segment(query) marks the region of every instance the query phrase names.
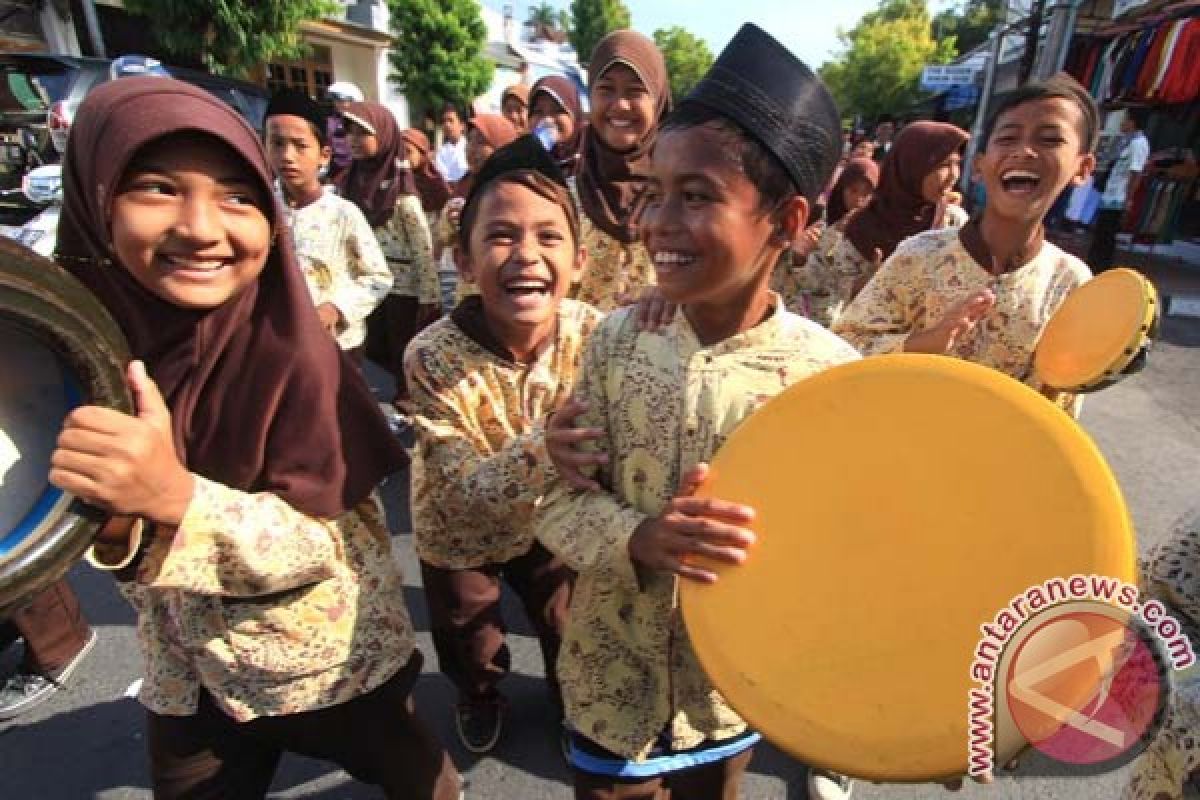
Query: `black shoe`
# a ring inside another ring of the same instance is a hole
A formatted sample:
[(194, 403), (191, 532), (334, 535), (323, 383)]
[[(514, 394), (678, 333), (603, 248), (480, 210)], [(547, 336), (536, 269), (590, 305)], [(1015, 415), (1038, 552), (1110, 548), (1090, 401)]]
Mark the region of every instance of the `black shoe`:
[(469, 751), (476, 754), (483, 754), (491, 751), (498, 742), (503, 724), (505, 705), (503, 698), (499, 694), (486, 697), (463, 699), (456, 707), (455, 723), (458, 736), (464, 747)]
[(77, 654), (64, 666), (50, 675), (25, 672), (19, 670), (0, 683), (0, 720), (12, 719), (45, 701), (64, 685), (72, 673), (95, 644), (97, 636), (94, 630), (89, 633), (89, 638)]

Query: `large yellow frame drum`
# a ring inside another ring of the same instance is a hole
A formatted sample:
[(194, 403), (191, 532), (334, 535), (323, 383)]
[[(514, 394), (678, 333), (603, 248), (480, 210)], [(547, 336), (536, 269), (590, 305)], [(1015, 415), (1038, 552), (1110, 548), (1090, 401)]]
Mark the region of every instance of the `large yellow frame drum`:
[(718, 567), (719, 581), (712, 586), (683, 581), (681, 602), (691, 641), (713, 683), (754, 728), (803, 762), (862, 778), (887, 781), (925, 781), (964, 775), (967, 767), (969, 669), (984, 625), (1030, 586), (1061, 576), (1101, 574), (1133, 582), (1136, 547), (1129, 517), (1115, 478), (1092, 441), (1072, 419), (1034, 390), (991, 369), (948, 357), (892, 354), (834, 368), (789, 388), (742, 424), (715, 457), (705, 494), (748, 504), (758, 512), (753, 526), (759, 537), (744, 566)]

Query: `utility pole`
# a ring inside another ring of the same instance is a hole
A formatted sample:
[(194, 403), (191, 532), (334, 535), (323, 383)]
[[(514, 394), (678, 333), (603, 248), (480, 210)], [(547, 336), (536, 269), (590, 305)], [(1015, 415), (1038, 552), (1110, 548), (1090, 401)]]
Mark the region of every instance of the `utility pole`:
[(1033, 72), (1038, 53), (1041, 30), (1045, 10), (1046, 0), (1034, 0), (1030, 15), (1027, 22), (1028, 26), (1026, 36), (1025, 47), (1020, 66), (1018, 85), (1022, 85), (1028, 82)]
[(1048, 9), (1049, 19), (1047, 23), (1045, 40), (1040, 52), (1033, 75), (1035, 79), (1044, 80), (1063, 69), (1070, 46), (1081, 0), (1061, 0)]

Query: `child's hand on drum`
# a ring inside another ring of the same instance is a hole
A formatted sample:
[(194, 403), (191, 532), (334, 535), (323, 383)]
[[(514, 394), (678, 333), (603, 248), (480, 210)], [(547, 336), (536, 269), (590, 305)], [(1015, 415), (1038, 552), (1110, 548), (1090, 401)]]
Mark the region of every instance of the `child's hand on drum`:
[(972, 330), (979, 321), (994, 307), (996, 297), (991, 290), (985, 289), (973, 293), (950, 309), (936, 325), (923, 331), (914, 333), (908, 337), (903, 348), (907, 352), (926, 353), (943, 355), (952, 351), (960, 338)]
[(195, 479), (178, 458), (174, 445), (170, 412), (155, 383), (148, 375), (142, 362), (134, 360), (127, 370), (127, 380), (134, 396), (136, 416), (97, 406), (80, 407), (68, 414), (51, 460), (49, 482), (95, 506), (116, 514), (136, 515), (170, 527), (179, 526), (192, 497)]
[(576, 420), (589, 409), (587, 403), (572, 397), (568, 402), (551, 415), (546, 424), (546, 443), (548, 454), (560, 477), (572, 488), (594, 491), (599, 491), (602, 487), (583, 472), (586, 468), (607, 464), (607, 454), (583, 449), (581, 445), (587, 441), (599, 439), (603, 434), (602, 429), (577, 427)]
[(748, 548), (757, 540), (755, 534), (743, 526), (753, 521), (755, 514), (754, 510), (744, 505), (713, 498), (699, 498), (692, 496), (708, 478), (709, 466), (703, 463), (695, 466), (684, 475), (678, 492), (659, 516), (643, 521), (634, 532), (628, 544), (630, 557), (635, 563), (651, 569), (671, 572), (683, 578), (710, 584), (717, 580), (717, 573), (691, 563), (692, 556), (698, 556), (731, 565), (740, 565), (746, 561)]

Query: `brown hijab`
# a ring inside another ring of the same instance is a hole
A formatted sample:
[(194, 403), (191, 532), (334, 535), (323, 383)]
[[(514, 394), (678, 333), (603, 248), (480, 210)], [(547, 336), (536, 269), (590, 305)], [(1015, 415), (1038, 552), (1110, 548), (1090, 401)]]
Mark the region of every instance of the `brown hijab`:
[(950, 155), (964, 147), (969, 138), (967, 132), (951, 124), (919, 120), (906, 126), (896, 138), (881, 166), (881, 176), (875, 193), (867, 206), (851, 218), (846, 227), (846, 235), (862, 256), (870, 261), (874, 249), (879, 249), (886, 260), (901, 241), (938, 224), (939, 207), (925, 200), (921, 193), (921, 185), (925, 177)]
[[(163, 77), (131, 77), (103, 84), (89, 94), (77, 113), (64, 162), (64, 203), (55, 257), (96, 295), (117, 320), (135, 357), (144, 361), (170, 407), (176, 448), (187, 469), (241, 491), (274, 493), (305, 514), (329, 519), (355, 506), (405, 459), (357, 368), (341, 352), (320, 325), (272, 191), (271, 173), (255, 132), (231, 108), (203, 90)], [(191, 310), (172, 305), (142, 287), (116, 260), (110, 243), (109, 210), (123, 174), (140, 148), (162, 137), (187, 132), (205, 134), (227, 146), (245, 162), (246, 173), (259, 184), (276, 241), (257, 281), (216, 309)]]
[(871, 158), (860, 157), (850, 159), (842, 170), (830, 191), (828, 204), (826, 212), (826, 223), (833, 226), (850, 210), (846, 208), (842, 190), (856, 181), (866, 181), (874, 188), (878, 187), (880, 172), (879, 165)]
[[(473, 116), (469, 122), (470, 128), (478, 131), (488, 145), (495, 151), (517, 139), (518, 133), (510, 121), (504, 116), (497, 114), (484, 113)], [(458, 198), (465, 198), (469, 192), (473, 182), (473, 175), (467, 172), (455, 187), (454, 196)]]
[(665, 61), (652, 39), (631, 30), (621, 30), (610, 33), (595, 46), (590, 63), (589, 92), (609, 68), (616, 64), (623, 64), (635, 72), (654, 99), (655, 115), (646, 134), (631, 151), (621, 152), (611, 149), (597, 133), (594, 125), (589, 125), (583, 136), (582, 151), (577, 180), (580, 202), (585, 213), (594, 224), (610, 236), (627, 243), (637, 240), (637, 231), (633, 221), (648, 175), (650, 156), (656, 136), (657, 123), (670, 108), (670, 90)]
[(529, 93), (529, 105), (531, 112), (539, 94), (543, 93), (549, 95), (557, 105), (569, 114), (575, 123), (573, 133), (565, 140), (556, 142), (551, 152), (561, 169), (569, 175), (574, 175), (579, 160), (585, 122), (577, 90), (573, 82), (563, 76), (553, 75), (544, 77), (535, 82)]
[(504, 90), (501, 96), (501, 108), (506, 99), (511, 96), (518, 100), (527, 110), (529, 106), (530, 92), (530, 88), (522, 83), (517, 83), (509, 86)]
[(400, 167), (405, 160), (403, 141), (395, 118), (388, 108), (377, 102), (352, 103), (342, 113), (343, 117), (374, 132), (379, 144), (376, 155), (368, 159), (354, 159), (339, 184), (340, 194), (360, 207), (372, 227), (380, 227), (386, 224), (394, 212), (397, 199), (401, 194), (417, 196), (418, 192), (413, 170)]
[(426, 135), (418, 129), (409, 128), (401, 131), (401, 138), (420, 152), (422, 156), (422, 164), (413, 170), (413, 177), (416, 190), (421, 200), (423, 210), (427, 212), (438, 212), (445, 206), (450, 196), (450, 189), (434, 163), (431, 145)]

